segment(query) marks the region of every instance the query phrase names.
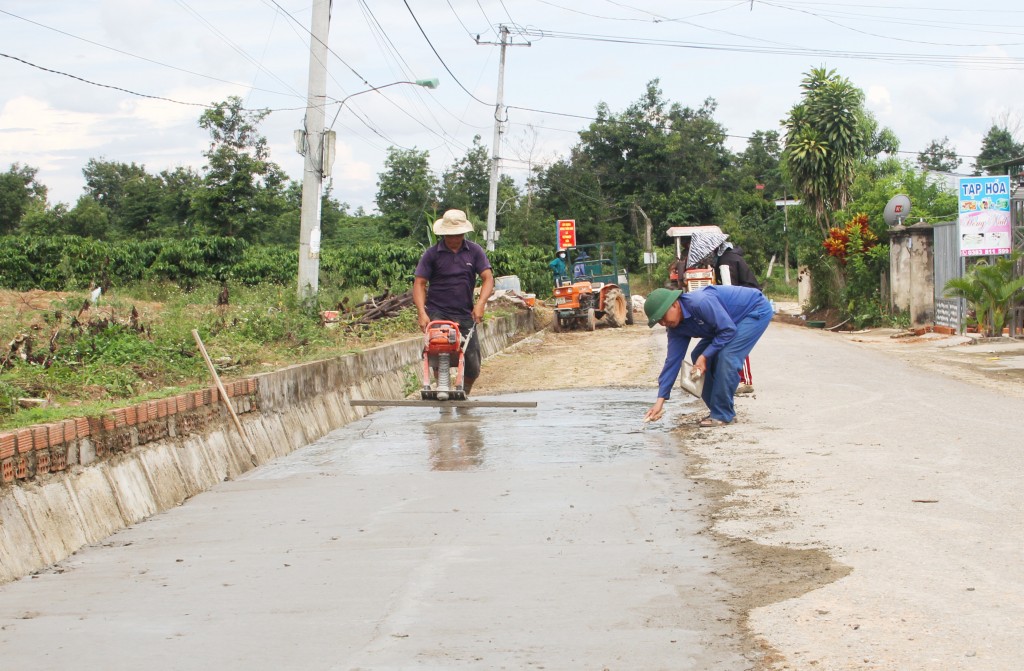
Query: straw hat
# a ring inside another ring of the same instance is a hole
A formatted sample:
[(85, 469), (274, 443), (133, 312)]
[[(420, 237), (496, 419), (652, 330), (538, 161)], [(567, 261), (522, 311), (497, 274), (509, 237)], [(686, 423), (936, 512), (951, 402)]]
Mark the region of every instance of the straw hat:
[(433, 232), (439, 236), (465, 234), (474, 230), (473, 224), (468, 221), (464, 211), (453, 209), (445, 212), (442, 218), (435, 221), (433, 227)]

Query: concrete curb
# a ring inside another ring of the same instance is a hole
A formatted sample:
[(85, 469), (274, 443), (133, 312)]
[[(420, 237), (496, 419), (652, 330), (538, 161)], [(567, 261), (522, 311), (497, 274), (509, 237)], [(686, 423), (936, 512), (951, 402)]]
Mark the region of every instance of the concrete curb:
[[(113, 411), (100, 418), (73, 420), (0, 434), (0, 447), (11, 444), (0, 457), (4, 467), (0, 501), (0, 585), (59, 562), (86, 545), (100, 541), (115, 532), (175, 506), (225, 480), (254, 468), (225, 408), (217, 404), (216, 389), (199, 392)], [(421, 361), (422, 338), (418, 337), (345, 356), (294, 366), (225, 385), (261, 464), (286, 455), (369, 413), (366, 407), (351, 407), (349, 400), (371, 398), (402, 398), (408, 367)], [(491, 356), (535, 329), (532, 311), (488, 321), (478, 332), (483, 357)]]

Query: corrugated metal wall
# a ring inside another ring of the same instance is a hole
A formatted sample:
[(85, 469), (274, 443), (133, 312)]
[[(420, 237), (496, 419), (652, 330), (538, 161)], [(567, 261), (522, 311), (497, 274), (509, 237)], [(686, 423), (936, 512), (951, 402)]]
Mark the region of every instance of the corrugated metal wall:
[[(1011, 237), (1013, 250), (1024, 253), (1024, 186), (1018, 185), (1012, 192), (1010, 201), (1011, 211)], [(1011, 308), (1007, 325), (1010, 337), (1018, 337), (1024, 335), (1024, 301), (1019, 301), (1016, 305)], [(1015, 264), (1015, 277), (1024, 276), (1024, 255)]]
[(963, 276), (964, 263), (960, 256), (957, 221), (934, 224), (934, 270), (935, 292), (935, 324), (954, 328), (958, 331), (962, 329), (965, 307), (963, 299), (946, 298), (943, 291), (947, 280)]

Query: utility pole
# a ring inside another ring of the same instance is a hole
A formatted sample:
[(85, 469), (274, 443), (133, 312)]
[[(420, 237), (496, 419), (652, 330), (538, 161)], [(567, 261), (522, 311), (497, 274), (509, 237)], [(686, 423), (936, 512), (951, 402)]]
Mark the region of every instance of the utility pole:
[(316, 296), (318, 289), (322, 181), (325, 173), (325, 146), (324, 139), (328, 45), (328, 33), (332, 0), (314, 0), (312, 5), (311, 32), (307, 106), (301, 140), (305, 159), (301, 203), (299, 256), (298, 263), (298, 295), (301, 300), (309, 300)]
[[(486, 247), (487, 251), (493, 251), (497, 235), (496, 229), (497, 199), (498, 185), (500, 174), (500, 157), (501, 137), (504, 131), (505, 111), (503, 104), (504, 75), (506, 48), (509, 44), (508, 40), (509, 34), (509, 28), (502, 23), (499, 28), (501, 50), (500, 55), (497, 94), (494, 117), (495, 121), (494, 127), (492, 165), (489, 187), (486, 239)], [(477, 44), (495, 44), (490, 43), (477, 40)], [(518, 46), (530, 46), (527, 44)]]

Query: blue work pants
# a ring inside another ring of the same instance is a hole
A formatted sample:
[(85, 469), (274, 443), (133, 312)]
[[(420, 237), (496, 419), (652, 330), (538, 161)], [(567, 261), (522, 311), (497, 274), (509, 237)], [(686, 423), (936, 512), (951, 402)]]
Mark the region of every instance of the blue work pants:
[[(745, 360), (770, 323), (775, 312), (767, 300), (762, 305), (737, 323), (735, 336), (712, 357), (708, 364), (702, 392), (702, 398), (709, 409), (712, 418), (728, 423), (735, 419), (734, 396), (739, 383), (740, 376), (739, 372)], [(691, 360), (696, 361), (710, 343), (711, 339), (703, 339), (694, 347)]]

